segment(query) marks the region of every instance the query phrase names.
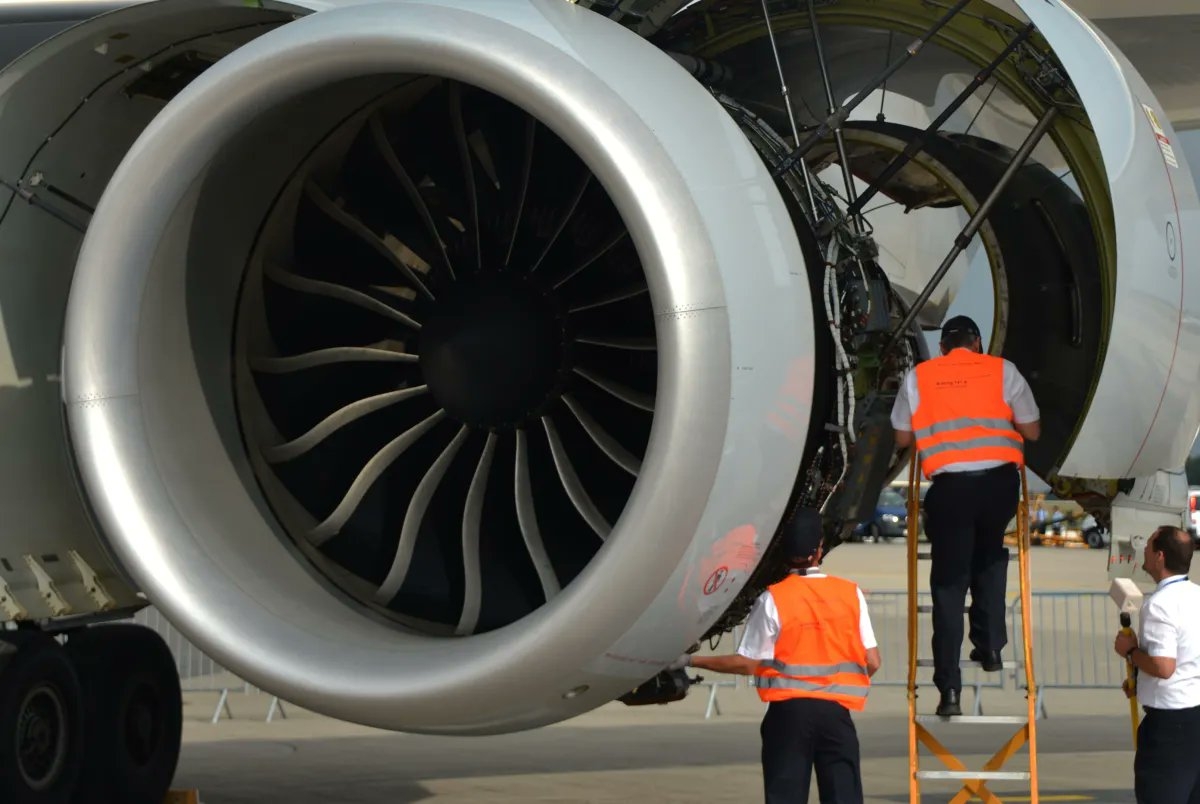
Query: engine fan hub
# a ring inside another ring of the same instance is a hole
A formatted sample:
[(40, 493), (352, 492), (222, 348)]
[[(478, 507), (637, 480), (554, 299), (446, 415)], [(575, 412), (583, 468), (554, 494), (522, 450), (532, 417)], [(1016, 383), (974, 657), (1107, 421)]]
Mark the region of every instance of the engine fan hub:
[(537, 414), (552, 399), (565, 371), (565, 318), (551, 294), (526, 278), (511, 274), (487, 274), (454, 284), (429, 304), (420, 335), (420, 368), (431, 392), (448, 414), (472, 426), (489, 429), (513, 429)]

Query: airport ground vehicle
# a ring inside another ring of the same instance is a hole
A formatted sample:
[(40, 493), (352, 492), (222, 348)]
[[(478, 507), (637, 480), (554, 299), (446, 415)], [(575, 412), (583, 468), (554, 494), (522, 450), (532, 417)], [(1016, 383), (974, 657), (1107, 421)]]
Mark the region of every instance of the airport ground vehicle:
[(893, 486), (887, 486), (880, 492), (873, 515), (856, 526), (850, 540), (872, 542), (877, 542), (905, 537), (907, 526), (907, 505), (905, 495)]

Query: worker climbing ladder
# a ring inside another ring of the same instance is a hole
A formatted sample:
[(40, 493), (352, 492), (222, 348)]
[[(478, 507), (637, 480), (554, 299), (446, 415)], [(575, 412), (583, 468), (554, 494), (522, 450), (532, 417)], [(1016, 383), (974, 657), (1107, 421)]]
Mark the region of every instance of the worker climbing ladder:
[[(1021, 501), (1017, 515), (1017, 533), (1023, 661), (1027, 702), (1027, 716), (993, 716), (973, 715), (944, 717), (917, 713), (917, 667), (932, 666), (932, 660), (917, 659), (919, 614), (930, 611), (931, 607), (918, 605), (917, 577), (919, 560), (928, 559), (929, 553), (918, 550), (919, 504), (919, 467), (915, 453), (910, 468), (908, 527), (908, 619), (909, 669), (908, 677), (910, 802), (915, 804), (921, 800), (921, 782), (926, 781), (960, 781), (963, 785), (951, 804), (962, 804), (975, 798), (993, 804), (1003, 801), (986, 786), (990, 781), (1029, 781), (1029, 802), (1038, 803), (1037, 741), (1036, 736), (1037, 695), (1029, 614), (1031, 610), (1029, 548), (1030, 544), (1028, 490), (1025, 469), (1021, 469)], [(979, 770), (971, 770), (926, 727), (935, 723), (991, 725), (1017, 725), (1018, 729)], [(1027, 744), (1029, 761), (1027, 771), (1003, 770), (1004, 766)], [(923, 744), (945, 768), (923, 771), (920, 766), (920, 749)]]

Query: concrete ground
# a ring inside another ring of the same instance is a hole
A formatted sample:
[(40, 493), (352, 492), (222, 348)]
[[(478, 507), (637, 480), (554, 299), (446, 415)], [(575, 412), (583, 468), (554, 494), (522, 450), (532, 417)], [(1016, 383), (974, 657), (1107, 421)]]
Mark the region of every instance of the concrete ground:
[[(185, 744), (175, 786), (199, 789), (204, 804), (365, 804), (369, 802), (761, 802), (758, 727), (763, 707), (752, 690), (740, 685), (718, 688), (719, 714), (705, 720), (708, 687), (694, 687), (687, 700), (666, 707), (630, 708), (614, 703), (565, 723), (521, 734), (481, 738), (442, 738), (381, 732), (323, 718), (285, 705), (286, 719), (263, 723), (271, 698), (263, 693), (232, 694), (229, 703), (233, 718), (210, 724), (217, 696), (210, 693), (186, 693)], [(1132, 802), (1132, 754), (1128, 705), (1119, 691), (1111, 688), (1083, 691), (1052, 689), (1045, 694), (1049, 717), (1038, 721), (1041, 802)], [(870, 804), (907, 801), (906, 697), (902, 687), (881, 687), (874, 689), (866, 712), (856, 716), (864, 763), (864, 784)], [(1105, 591), (1106, 552), (1035, 547), (1033, 565), (1035, 590)], [(872, 591), (904, 588), (903, 547), (870, 544), (841, 546), (827, 561), (828, 571), (853, 578)], [(1012, 733), (1014, 726), (950, 726), (934, 726), (934, 732), (957, 751), (968, 768), (978, 768)], [(1009, 681), (1004, 689), (986, 690), (983, 702), (988, 715), (1025, 712), (1024, 694)], [(1115, 629), (1098, 620), (1086, 629), (1100, 646), (1086, 662), (1119, 666), (1109, 647)], [(904, 645), (900, 613), (878, 612), (875, 625), (884, 645)], [(949, 801), (958, 786), (946, 782), (925, 784), (925, 802)], [(1066, 609), (1040, 614), (1052, 632), (1071, 630)], [(887, 647), (884, 667), (903, 677), (904, 649)], [(922, 710), (931, 710), (937, 693), (929, 689), (918, 701)], [(1022, 751), (1008, 769), (1026, 770), (1029, 757)], [(926, 755), (922, 768), (938, 769), (937, 761)], [(998, 794), (1020, 786), (994, 784)], [(1004, 801), (1030, 800), (1025, 796), (1003, 796)]]

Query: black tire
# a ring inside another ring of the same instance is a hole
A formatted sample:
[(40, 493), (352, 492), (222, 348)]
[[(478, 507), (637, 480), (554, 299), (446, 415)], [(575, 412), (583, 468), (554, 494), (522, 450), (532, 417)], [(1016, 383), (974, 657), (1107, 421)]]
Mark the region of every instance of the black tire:
[(1097, 528), (1090, 528), (1085, 534), (1086, 542), (1091, 549), (1101, 549), (1103, 546), (1103, 539), (1101, 531)]
[(6, 804), (68, 804), (76, 791), (84, 758), (84, 715), (80, 682), (67, 656), (58, 643), (41, 632), (27, 631), (3, 635), (0, 640), (16, 647), (16, 653), (8, 652), (0, 660), (0, 800)]
[(96, 804), (109, 801), (124, 804), (162, 804), (174, 777), (180, 752), (182, 725), (182, 697), (177, 669), (169, 649), (157, 633), (138, 625), (103, 625), (79, 631), (69, 636), (66, 649), (78, 672), (85, 694), (87, 760), (76, 804)]

